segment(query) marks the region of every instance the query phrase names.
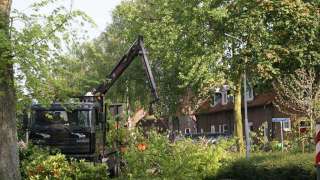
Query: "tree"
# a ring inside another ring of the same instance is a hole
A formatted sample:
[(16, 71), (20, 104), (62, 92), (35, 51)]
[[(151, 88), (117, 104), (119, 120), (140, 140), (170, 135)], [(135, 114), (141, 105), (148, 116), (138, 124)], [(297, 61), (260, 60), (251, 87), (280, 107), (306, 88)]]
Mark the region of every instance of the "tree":
[[(39, 1), (30, 7), (38, 13), (29, 16), (21, 12), (13, 11), (10, 15), (11, 0), (0, 0), (0, 94), (0, 160), (0, 179), (20, 179), (18, 154), (17, 149), (16, 114), (16, 108), (26, 96), (29, 98), (35, 98), (39, 100), (53, 100), (59, 95), (65, 95), (64, 87), (59, 86), (59, 82), (63, 82), (57, 75), (55, 70), (62, 70), (54, 68), (59, 59), (56, 59), (63, 48), (61, 46), (62, 40), (67, 41), (74, 38), (70, 38), (70, 35), (74, 37), (75, 34), (69, 33), (73, 30), (66, 28), (71, 25), (71, 21), (75, 18), (82, 18), (81, 22), (91, 20), (86, 15), (79, 11), (73, 11), (61, 6), (55, 7), (50, 15), (40, 15), (38, 11), (41, 8), (56, 1), (46, 0)], [(9, 28), (10, 20), (20, 20), (24, 26), (22, 29)], [(17, 94), (18, 100), (18, 104), (16, 96)]]
[(13, 180), (20, 179), (19, 165), (19, 161), (17, 149), (17, 134), (16, 130), (15, 107), (15, 103), (16, 101), (14, 84), (13, 77), (13, 66), (11, 45), (9, 33), (9, 16), (11, 8), (11, 0), (1, 0), (0, 3), (0, 60), (0, 112), (0, 148), (1, 146), (0, 155), (0, 179), (4, 179)]
[(268, 41), (269, 45), (266, 49), (266, 57), (270, 59), (278, 59), (274, 66), (278, 70), (280, 75), (274, 78), (273, 86), (275, 89), (277, 94), (275, 103), (279, 108), (282, 111), (286, 113), (305, 116), (310, 120), (312, 125), (319, 114), (318, 104), (319, 100), (319, 94), (320, 52), (320, 35), (319, 30), (320, 26), (319, 15), (320, 17), (319, 6), (319, 1), (303, 1), (294, 0), (290, 1), (266, 3), (264, 6), (267, 12), (267, 21), (270, 27), (270, 38)]
[[(250, 1), (242, 0), (238, 1), (218, 0), (186, 1), (160, 0), (135, 0), (122, 2), (113, 13), (113, 22), (102, 36), (99, 43), (89, 50), (99, 50), (93, 56), (105, 57), (106, 61), (102, 63), (104, 68), (113, 63), (111, 59), (117, 60), (130, 43), (140, 34), (144, 36), (151, 61), (151, 66), (155, 70), (161, 98), (161, 110), (167, 114), (175, 114), (179, 111), (190, 115), (202, 101), (208, 99), (211, 89), (224, 83), (223, 75), (232, 86), (235, 96), (235, 129), (236, 135), (239, 139), (239, 149), (243, 151), (243, 138), (241, 109), (242, 99), (241, 94), (242, 76), (245, 71), (253, 85), (263, 82), (269, 81), (281, 73), (292, 72), (299, 67), (306, 64), (319, 64), (319, 53), (318, 12), (313, 0), (308, 3), (299, 0), (281, 1)], [(123, 100), (130, 96), (130, 103), (134, 104), (144, 99), (145, 93), (145, 84), (141, 83), (144, 78), (142, 67), (137, 60), (117, 83), (109, 95), (119, 97)], [(117, 49), (113, 53), (111, 49)], [(90, 55), (84, 58), (90, 59)]]
[(244, 73), (249, 77), (250, 81), (254, 81), (260, 77), (269, 78), (272, 74), (273, 69), (272, 65), (274, 61), (261, 58), (261, 53), (266, 45), (260, 42), (264, 42), (267, 37), (267, 28), (265, 25), (264, 12), (260, 5), (260, 1), (233, 1), (231, 2), (225, 1), (223, 5), (228, 9), (226, 17), (223, 20), (222, 27), (214, 29), (219, 33), (223, 43), (224, 48), (226, 52), (222, 62), (225, 64), (225, 74), (232, 87), (235, 99), (234, 100), (234, 127), (235, 135), (238, 139), (238, 147), (240, 152), (244, 152), (243, 131), (243, 120), (241, 111), (242, 107), (242, 85)]
[(243, 1), (224, 1), (222, 5), (228, 9), (227, 14), (223, 20), (221, 27), (215, 29), (220, 35), (227, 53), (224, 59), (226, 73), (227, 77), (232, 83), (234, 87), (235, 101), (234, 105), (235, 117), (235, 127), (236, 135), (239, 139), (240, 147), (243, 145), (242, 138), (241, 95), (242, 76), (245, 71), (247, 76), (253, 85), (268, 81), (283, 73), (288, 74), (292, 73), (298, 68), (304, 66), (314, 66), (319, 63), (319, 35), (318, 31), (319, 27), (319, 12), (316, 5), (313, 1), (309, 3), (297, 0), (283, 1)]
[[(320, 101), (320, 77), (319, 73), (313, 68), (303, 68), (295, 71), (295, 74), (283, 75), (274, 81), (273, 86), (275, 90), (276, 96), (274, 103), (278, 108), (278, 109), (286, 114), (301, 116), (306, 116), (310, 121), (312, 126), (314, 124), (314, 120), (320, 118), (320, 109), (319, 105)], [(310, 127), (313, 129), (313, 126)]]
[[(216, 1), (177, 1), (167, 0), (155, 1), (134, 0), (136, 1), (124, 1), (113, 13), (113, 23), (107, 29), (106, 36), (117, 40), (122, 47), (123, 43), (128, 44), (139, 34), (144, 36), (149, 55), (158, 85), (161, 99), (161, 111), (165, 114), (175, 115), (177, 113), (188, 114), (192, 114), (199, 104), (204, 100), (208, 99), (210, 90), (214, 85), (221, 84), (218, 68), (219, 66), (218, 60), (221, 56), (221, 51), (217, 50), (218, 46), (213, 45), (215, 40), (210, 29), (224, 14), (223, 9), (209, 11), (210, 6), (214, 6)], [(141, 94), (144, 90), (145, 84), (141, 83), (132, 82), (133, 77), (139, 77), (140, 81), (143, 76), (132, 76), (142, 71), (140, 66), (134, 66), (125, 74), (122, 88), (129, 84), (130, 93), (133, 97), (131, 102), (135, 102), (142, 99)], [(121, 84), (120, 80), (117, 84)]]
[[(28, 103), (32, 98), (37, 99), (40, 103), (49, 104), (53, 100), (64, 99), (78, 90), (79, 86), (71, 86), (67, 83), (69, 75), (64, 77), (66, 67), (69, 62), (65, 62), (63, 57), (67, 52), (66, 50), (70, 44), (77, 44), (85, 37), (78, 36), (79, 31), (74, 29), (75, 21), (80, 25), (84, 25), (87, 23), (93, 23), (89, 16), (78, 10), (73, 10), (71, 0), (70, 7), (65, 7), (63, 2), (55, 0), (42, 0), (30, 5), (28, 14), (15, 10), (11, 11), (13, 24), (19, 23), (21, 28), (16, 28), (12, 27), (11, 32), (11, 37), (13, 49), (14, 61), (16, 63), (15, 72), (15, 76), (18, 99), (18, 104), (21, 104), (25, 99)], [(51, 5), (50, 12), (44, 11), (42, 9)], [(73, 73), (75, 76), (75, 71)]]

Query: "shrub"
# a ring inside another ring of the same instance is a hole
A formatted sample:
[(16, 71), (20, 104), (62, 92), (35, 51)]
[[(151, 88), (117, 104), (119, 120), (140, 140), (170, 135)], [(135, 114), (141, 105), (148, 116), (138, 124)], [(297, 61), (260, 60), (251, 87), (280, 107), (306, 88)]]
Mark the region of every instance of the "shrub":
[(76, 179), (81, 180), (86, 180), (91, 179), (98, 180), (107, 179), (107, 166), (104, 164), (95, 164), (88, 162), (86, 162), (83, 160), (78, 161), (73, 161), (71, 165), (75, 167), (76, 171), (75, 170), (75, 175)]
[(127, 162), (126, 168), (122, 178), (126, 179), (130, 178), (135, 179), (199, 179), (216, 174), (219, 168), (224, 162), (222, 161), (228, 161), (227, 150), (233, 142), (221, 139), (218, 145), (213, 145), (204, 140), (197, 142), (195, 142), (189, 139), (179, 141), (174, 143), (170, 143), (167, 137), (158, 133), (151, 131), (145, 139), (140, 136), (135, 136), (136, 142), (131, 144), (124, 156)]
[(43, 149), (31, 145), (25, 149), (21, 149), (19, 153), (20, 159), (20, 167), (23, 180), (24, 179), (36, 180), (45, 179), (66, 179), (64, 180), (73, 179), (83, 180), (88, 179), (107, 179), (106, 166), (107, 165), (99, 164), (94, 165), (93, 163), (83, 161), (83, 160), (78, 161), (74, 160), (69, 160), (63, 155), (56, 151), (50, 151)]
[(256, 154), (251, 157), (249, 161), (243, 158), (240, 158), (230, 163), (223, 168), (221, 168), (217, 176), (213, 176), (206, 179), (236, 179), (257, 180), (255, 179), (264, 180), (296, 180), (305, 180), (315, 179), (315, 171), (313, 159), (314, 154), (295, 154), (273, 153), (263, 153), (259, 154)]
[(57, 179), (61, 177), (71, 177), (74, 170), (69, 164), (68, 162), (62, 154), (51, 155), (48, 151), (35, 147), (31, 146), (26, 149), (21, 151), (20, 150), (21, 171), (23, 178), (28, 179)]

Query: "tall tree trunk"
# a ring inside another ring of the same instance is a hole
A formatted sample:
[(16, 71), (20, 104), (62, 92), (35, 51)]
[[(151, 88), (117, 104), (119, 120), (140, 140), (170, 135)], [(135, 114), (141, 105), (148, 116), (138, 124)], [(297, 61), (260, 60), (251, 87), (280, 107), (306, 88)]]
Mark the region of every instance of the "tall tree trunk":
[(15, 180), (20, 179), (19, 165), (19, 161), (17, 149), (17, 134), (16, 129), (15, 108), (15, 104), (16, 100), (13, 79), (13, 66), (11, 52), (9, 32), (9, 14), (11, 6), (11, 0), (0, 0), (0, 66), (0, 180)]
[(238, 149), (240, 153), (244, 153), (244, 146), (243, 131), (243, 127), (241, 109), (241, 82), (242, 78), (241, 74), (240, 74), (235, 82), (235, 88), (234, 111), (234, 134), (235, 136), (238, 140)]

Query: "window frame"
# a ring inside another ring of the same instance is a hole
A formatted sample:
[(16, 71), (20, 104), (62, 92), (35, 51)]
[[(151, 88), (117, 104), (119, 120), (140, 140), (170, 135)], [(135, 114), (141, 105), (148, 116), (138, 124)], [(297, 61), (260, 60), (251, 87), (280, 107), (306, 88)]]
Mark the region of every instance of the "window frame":
[[(287, 132), (290, 131), (291, 131), (291, 120), (289, 119), (288, 121), (284, 122), (282, 122), (282, 126), (283, 130)], [(285, 127), (286, 125), (284, 124), (287, 124), (287, 127)]]
[(216, 133), (215, 128), (214, 124), (213, 126), (212, 124), (210, 127), (210, 132), (212, 133)]
[[(228, 124), (224, 124), (223, 123), (222, 128), (223, 133), (228, 133), (229, 131), (229, 129)], [(228, 128), (225, 128), (226, 127)], [(227, 129), (227, 130), (226, 131), (226, 129)]]

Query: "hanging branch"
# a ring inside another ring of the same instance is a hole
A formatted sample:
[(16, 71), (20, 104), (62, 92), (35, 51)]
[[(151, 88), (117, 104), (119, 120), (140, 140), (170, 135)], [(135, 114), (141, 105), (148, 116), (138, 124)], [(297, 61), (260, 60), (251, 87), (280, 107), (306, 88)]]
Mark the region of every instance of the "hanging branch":
[(281, 112), (291, 115), (304, 116), (308, 117), (310, 120), (314, 120), (320, 117), (320, 109), (319, 105), (320, 97), (320, 85), (319, 78), (314, 68), (306, 69), (303, 68), (296, 70), (294, 74), (282, 77), (277, 78), (273, 83), (273, 87), (275, 90), (276, 95), (275, 99), (274, 104)]

